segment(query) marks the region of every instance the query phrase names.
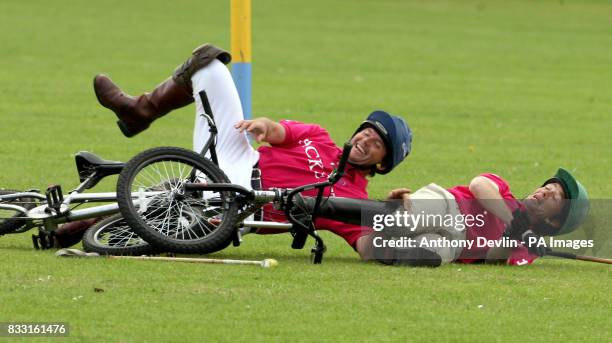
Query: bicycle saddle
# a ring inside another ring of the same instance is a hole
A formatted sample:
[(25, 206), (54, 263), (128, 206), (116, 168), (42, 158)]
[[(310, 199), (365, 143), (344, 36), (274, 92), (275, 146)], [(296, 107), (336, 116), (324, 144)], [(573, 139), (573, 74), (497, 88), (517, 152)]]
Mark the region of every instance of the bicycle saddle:
[(125, 163), (117, 161), (105, 160), (90, 152), (84, 151), (80, 151), (75, 155), (75, 159), (80, 181), (83, 182), (89, 177), (91, 177), (95, 172), (96, 180), (88, 188), (92, 187), (101, 179), (106, 176), (117, 174), (119, 174), (124, 167)]

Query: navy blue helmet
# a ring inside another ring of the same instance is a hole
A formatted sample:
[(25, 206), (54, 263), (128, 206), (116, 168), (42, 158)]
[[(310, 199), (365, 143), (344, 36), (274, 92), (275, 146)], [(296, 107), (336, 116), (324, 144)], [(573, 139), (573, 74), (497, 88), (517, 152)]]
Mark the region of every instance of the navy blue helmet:
[(379, 174), (387, 174), (392, 170), (408, 156), (411, 150), (412, 138), (412, 132), (405, 120), (399, 116), (391, 115), (387, 112), (378, 110), (371, 113), (363, 123), (358, 128), (355, 134), (367, 127), (371, 127), (380, 135), (384, 142), (387, 152), (380, 166), (377, 166), (375, 172)]

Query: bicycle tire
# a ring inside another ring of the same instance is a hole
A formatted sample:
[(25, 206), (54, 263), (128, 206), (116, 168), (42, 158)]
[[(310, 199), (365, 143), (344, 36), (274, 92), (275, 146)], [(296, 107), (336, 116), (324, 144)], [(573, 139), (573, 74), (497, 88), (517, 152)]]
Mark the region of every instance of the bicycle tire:
[(131, 256), (148, 255), (157, 253), (155, 249), (131, 230), (131, 229), (121, 214), (116, 214), (102, 220), (85, 231), (82, 242), (84, 251), (97, 253), (101, 255), (124, 255)]
[[(119, 177), (117, 185), (117, 199), (121, 213), (134, 232), (154, 247), (167, 252), (205, 254), (223, 249), (231, 238), (237, 220), (238, 206), (233, 200), (232, 192), (217, 192), (220, 206), (212, 207), (200, 192), (193, 194), (179, 194), (180, 183), (189, 182), (193, 175), (197, 175), (197, 182), (216, 183), (229, 183), (228, 177), (215, 164), (192, 151), (174, 147), (161, 147), (147, 150), (137, 155), (126, 164)], [(159, 190), (165, 192), (148, 199), (148, 204), (142, 208), (135, 206), (131, 193), (143, 190), (149, 190), (159, 184), (165, 184)], [(186, 212), (191, 212), (191, 217), (186, 218)], [(176, 170), (173, 163), (179, 164)]]
[[(27, 224), (27, 219), (15, 218), (23, 215), (17, 211), (0, 209), (0, 236), (6, 234), (14, 233)], [(23, 207), (29, 210), (35, 207), (38, 199), (27, 197), (22, 198), (14, 199), (13, 200), (4, 202), (5, 204), (18, 205)], [(0, 189), (0, 195), (7, 195), (17, 193), (21, 192), (20, 191), (9, 189)], [(12, 211), (15, 214), (11, 214)]]

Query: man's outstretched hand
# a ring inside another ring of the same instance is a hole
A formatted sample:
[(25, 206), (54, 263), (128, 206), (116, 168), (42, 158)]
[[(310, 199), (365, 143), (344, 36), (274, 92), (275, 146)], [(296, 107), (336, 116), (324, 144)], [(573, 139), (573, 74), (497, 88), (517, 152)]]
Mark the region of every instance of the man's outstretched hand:
[(266, 142), (273, 144), (278, 144), (284, 141), (285, 135), (285, 129), (281, 124), (264, 117), (248, 120), (241, 120), (233, 126), (242, 133), (246, 130), (256, 141), (257, 143)]

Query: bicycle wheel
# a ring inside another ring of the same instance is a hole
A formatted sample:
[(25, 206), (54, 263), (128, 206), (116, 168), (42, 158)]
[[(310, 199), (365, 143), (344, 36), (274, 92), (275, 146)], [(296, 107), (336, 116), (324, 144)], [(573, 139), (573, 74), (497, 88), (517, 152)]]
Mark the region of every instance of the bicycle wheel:
[(229, 183), (228, 178), (219, 168), (210, 161), (191, 151), (185, 149), (172, 147), (163, 147), (148, 150), (139, 154), (127, 163), (119, 177), (117, 187), (117, 198), (121, 212), (126, 221), (136, 234), (158, 249), (169, 252), (206, 254), (223, 249), (231, 238), (237, 216), (238, 206), (232, 200), (234, 195), (229, 191), (217, 192), (184, 192), (184, 184), (188, 182), (195, 183)]
[(133, 232), (121, 214), (115, 214), (95, 224), (86, 231), (83, 237), (83, 249), (87, 252), (95, 252), (104, 255), (146, 255), (155, 253), (153, 247)]
[[(23, 218), (23, 214), (19, 211), (6, 209), (0, 209), (0, 235), (2, 235), (17, 232), (27, 223), (27, 220)], [(15, 199), (1, 202), (3, 203), (1, 204), (16, 205), (29, 209), (35, 208), (39, 199), (27, 197)], [(15, 193), (19, 193), (19, 191), (7, 189), (0, 189), (0, 196), (13, 194)]]

